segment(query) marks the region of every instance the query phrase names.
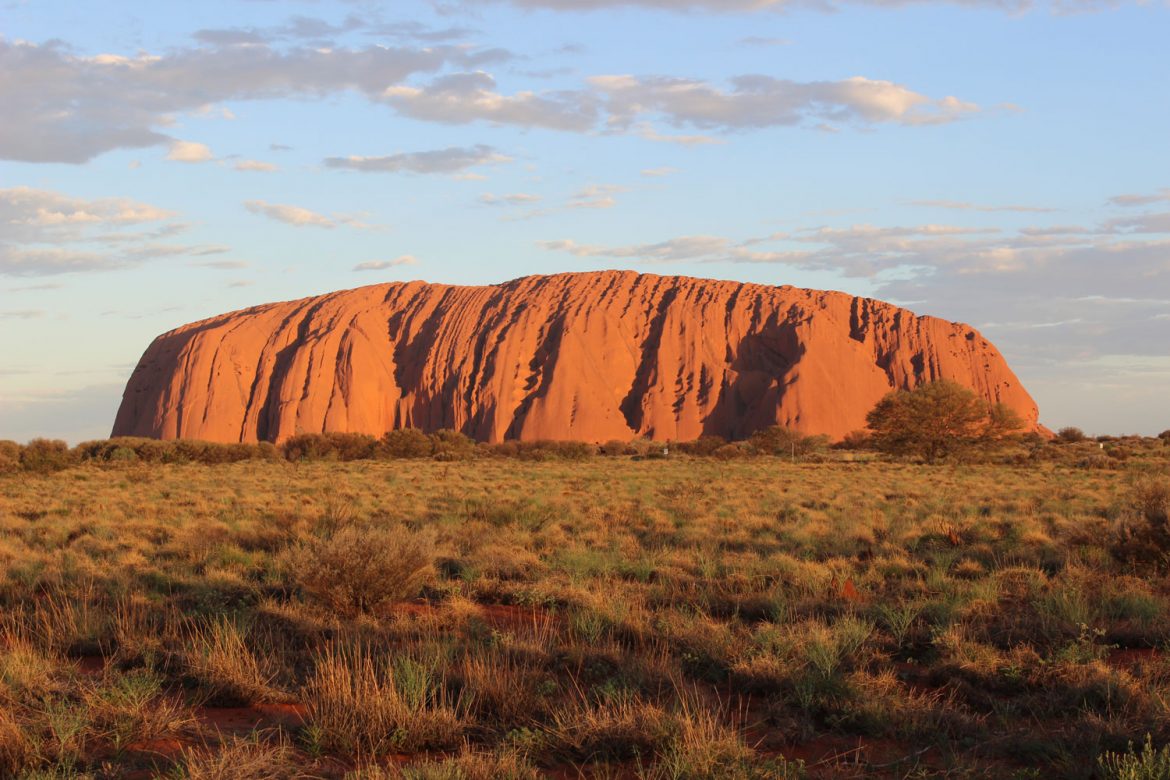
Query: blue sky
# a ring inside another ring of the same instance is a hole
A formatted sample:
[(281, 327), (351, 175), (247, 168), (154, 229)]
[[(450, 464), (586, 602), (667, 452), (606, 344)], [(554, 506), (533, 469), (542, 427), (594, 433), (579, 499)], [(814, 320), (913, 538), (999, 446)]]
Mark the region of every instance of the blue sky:
[(902, 303), (917, 312), (972, 323), (996, 343), (1040, 404), (1042, 422), (1100, 433), (1155, 433), (1170, 427), (1170, 145), (1170, 4), (1071, 2), (769, 2), (765, 0), (448, 0), (440, 2), (0, 2), (0, 438), (62, 437), (74, 441), (107, 435), (128, 373), (153, 336), (180, 324), (247, 305), (392, 280), (489, 284), (529, 274), (614, 268), (843, 290)]

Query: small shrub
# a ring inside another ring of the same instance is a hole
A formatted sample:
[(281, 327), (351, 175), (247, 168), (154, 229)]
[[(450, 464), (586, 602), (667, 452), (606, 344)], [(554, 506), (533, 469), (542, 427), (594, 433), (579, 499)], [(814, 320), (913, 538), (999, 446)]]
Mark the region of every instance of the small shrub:
[(1135, 753), (1131, 743), (1126, 753), (1107, 752), (1098, 758), (1098, 764), (1107, 780), (1165, 780), (1170, 777), (1170, 746), (1163, 745), (1158, 751), (1154, 749), (1151, 737), (1148, 735), (1140, 753)]
[(1068, 426), (1058, 430), (1056, 434), (1056, 440), (1062, 443), (1076, 443), (1084, 441), (1087, 438), (1082, 429), (1076, 427)]
[(74, 465), (75, 461), (75, 456), (64, 441), (39, 438), (30, 441), (22, 450), (20, 456), (21, 466), (27, 471), (38, 473), (47, 473), (59, 471)]
[(758, 453), (785, 457), (805, 457), (825, 451), (828, 446), (828, 437), (823, 435), (809, 436), (777, 425), (755, 432), (748, 441), (749, 446)]
[(348, 525), (333, 533), (304, 542), (290, 553), (290, 568), (296, 581), (309, 596), (330, 608), (347, 615), (373, 612), (389, 604), (415, 596), (423, 585), (433, 577), (434, 533), (410, 531), (404, 527), (378, 528), (368, 526)]
[(426, 434), (416, 429), (407, 428), (389, 431), (380, 439), (378, 452), (379, 456), (393, 459), (430, 457), (433, 449), (431, 440)]
[(373, 437), (366, 434), (334, 432), (332, 433), (308, 433), (295, 435), (284, 441), (281, 447), (281, 451), (286, 459), (291, 461), (312, 460), (329, 460), (352, 461), (374, 458), (379, 443)]
[(18, 471), (21, 466), (20, 458), (21, 452), (21, 448), (19, 444), (13, 441), (7, 440), (0, 440), (0, 474)]
[(464, 460), (475, 456), (476, 445), (474, 440), (460, 432), (448, 429), (443, 429), (430, 434), (433, 456), (436, 460), (447, 461)]
[(1115, 559), (1135, 563), (1150, 564), (1162, 566), (1170, 564), (1170, 481), (1148, 478), (1133, 485), (1127, 500), (1127, 515), (1118, 523), (1110, 550)]
[(688, 454), (699, 456), (709, 456), (727, 444), (727, 440), (720, 436), (712, 435), (705, 435), (691, 442), (681, 442), (676, 445), (679, 451)]

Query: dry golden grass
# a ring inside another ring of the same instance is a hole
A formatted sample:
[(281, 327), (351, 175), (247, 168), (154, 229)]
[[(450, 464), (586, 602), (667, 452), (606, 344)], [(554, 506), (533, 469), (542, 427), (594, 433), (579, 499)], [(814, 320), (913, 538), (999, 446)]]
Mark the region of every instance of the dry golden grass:
[(1170, 737), (1170, 535), (1170, 448), (1155, 440), (1039, 445), (1010, 464), (925, 466), (888, 462), (852, 450), (801, 463), (774, 457), (589, 457), (548, 448), (519, 449), (509, 457), (332, 462), (255, 459), (223, 464), (125, 462), (41, 467), (62, 453), (44, 447), (36, 469), (0, 474), (0, 777), (92, 776), (481, 778), (557, 776), (663, 778), (872, 777), (1149, 777)]

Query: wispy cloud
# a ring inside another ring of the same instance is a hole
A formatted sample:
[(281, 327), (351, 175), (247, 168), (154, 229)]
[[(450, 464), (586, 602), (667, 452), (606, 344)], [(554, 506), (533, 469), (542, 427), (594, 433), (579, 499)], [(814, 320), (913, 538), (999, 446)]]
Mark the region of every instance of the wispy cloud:
[(419, 264), (418, 259), (411, 255), (403, 255), (396, 258), (388, 260), (373, 260), (360, 263), (354, 266), (352, 270), (358, 272), (378, 271), (405, 266), (411, 266)]
[(453, 147), (419, 152), (399, 153), (387, 156), (374, 157), (356, 156), (326, 158), (324, 164), (330, 168), (382, 173), (449, 174), (458, 173), (474, 167), (510, 162), (511, 158), (486, 145), (477, 145), (468, 147)]
[(256, 160), (246, 159), (238, 161), (233, 164), (233, 169), (242, 172), (274, 172), (279, 170), (279, 166), (272, 163)]
[(197, 256), (222, 252), (226, 248), (218, 246), (163, 243), (186, 231), (186, 225), (178, 221), (173, 211), (125, 198), (86, 199), (69, 196), (59, 192), (22, 186), (0, 190), (0, 275), (37, 276), (74, 272), (110, 270), (134, 266), (150, 260), (180, 255)]
[(329, 217), (299, 206), (284, 204), (275, 204), (260, 200), (253, 200), (244, 202), (245, 208), (251, 213), (263, 216), (273, 220), (297, 227), (311, 226), (331, 229), (336, 227), (337, 223)]
[(1035, 213), (1048, 213), (1057, 211), (1057, 209), (1048, 207), (1025, 205), (981, 205), (963, 201), (945, 200), (918, 200), (908, 202), (912, 205), (925, 208), (929, 208), (990, 213), (1000, 212)]
[(479, 201), (484, 204), (493, 206), (506, 205), (511, 206), (528, 205), (541, 201), (541, 196), (530, 193), (515, 193), (498, 195), (491, 193), (485, 193), (479, 197)]
[(1132, 207), (1150, 205), (1162, 202), (1166, 202), (1170, 201), (1170, 188), (1164, 188), (1154, 193), (1136, 194), (1125, 194), (1119, 195), (1109, 198), (1108, 202), (1112, 205), (1126, 207)]

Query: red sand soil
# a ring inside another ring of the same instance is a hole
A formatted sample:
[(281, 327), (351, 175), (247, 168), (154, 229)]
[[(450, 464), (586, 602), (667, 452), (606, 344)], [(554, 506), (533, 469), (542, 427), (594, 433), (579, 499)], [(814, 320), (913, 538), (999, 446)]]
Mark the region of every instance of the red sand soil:
[(889, 391), (945, 378), (971, 388), (987, 401), (1007, 404), (1036, 430), (1038, 408), (993, 345), (970, 326), (927, 317), (875, 300), (805, 289), (608, 271), (528, 277), (496, 286), (454, 286), (417, 282), (382, 284), (290, 302), (259, 306), (190, 324), (159, 336), (145, 352), (127, 385), (112, 434), (231, 442), (280, 441), (298, 432), (358, 432), (379, 435), (394, 428), (454, 428), (480, 440), (628, 440), (645, 434), (660, 440), (691, 440), (708, 433), (738, 439), (770, 424), (837, 438), (863, 427), (866, 413)]

